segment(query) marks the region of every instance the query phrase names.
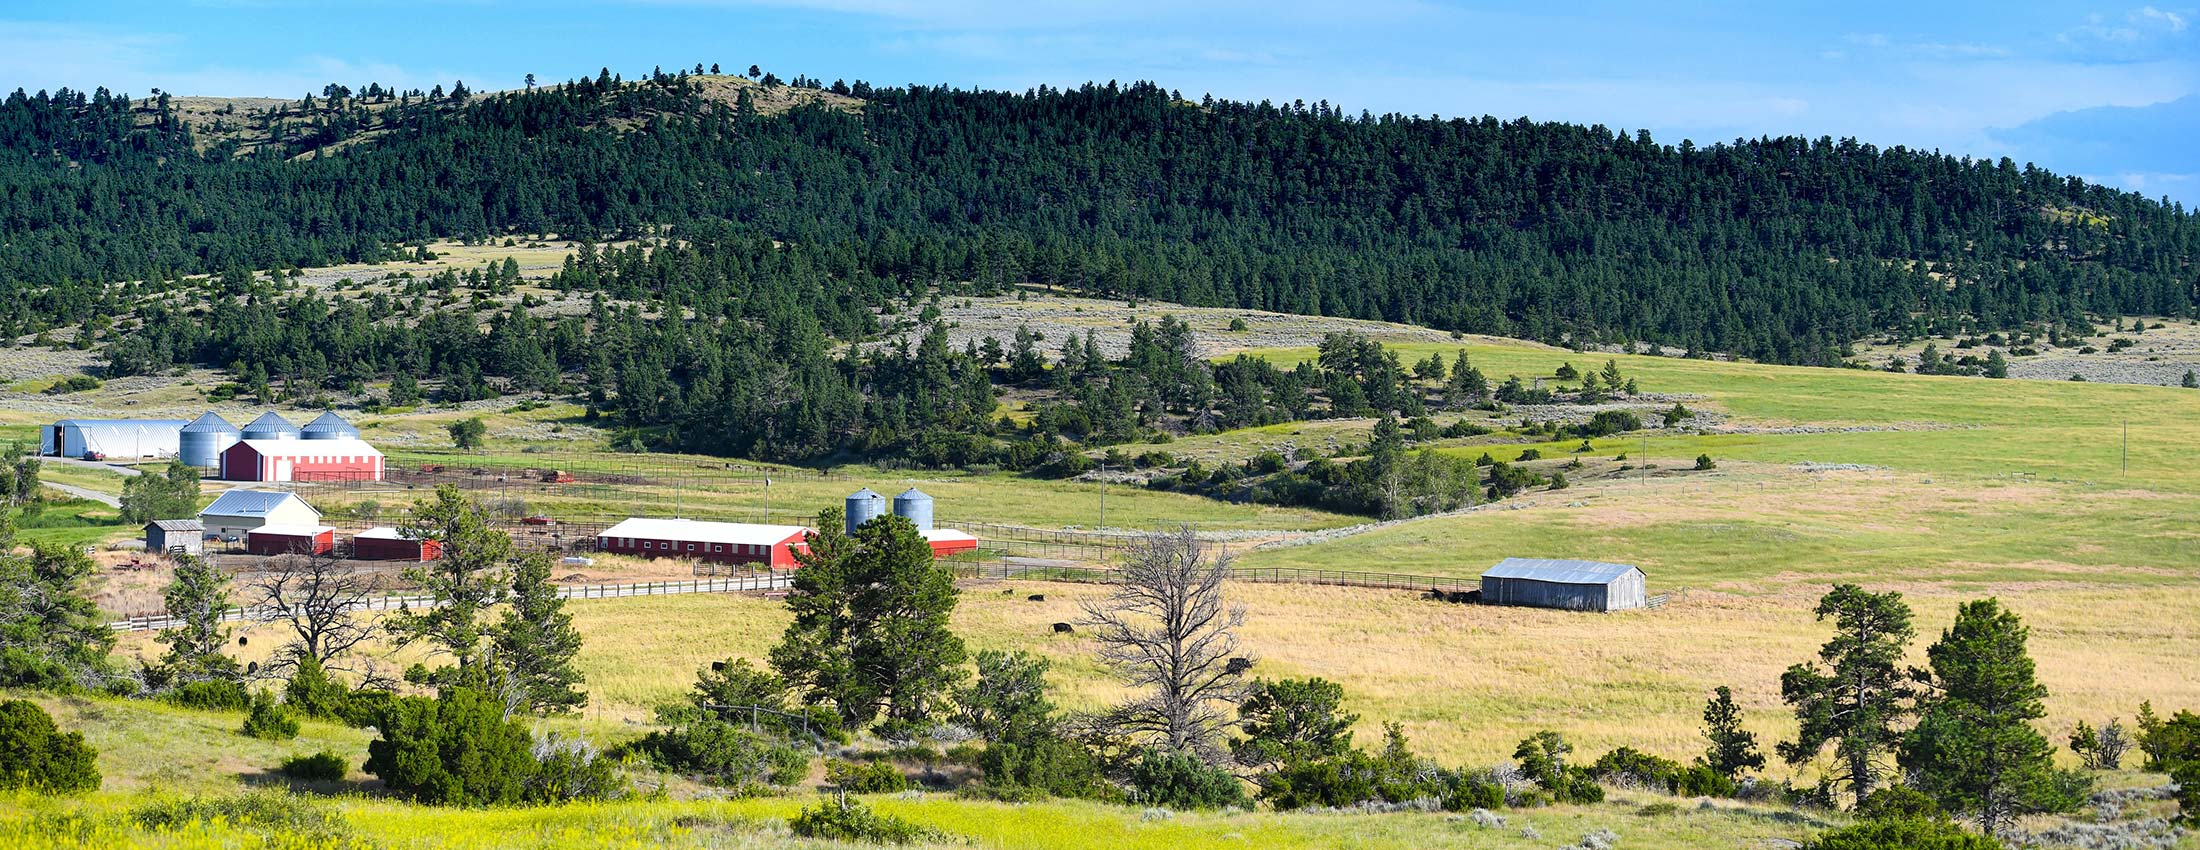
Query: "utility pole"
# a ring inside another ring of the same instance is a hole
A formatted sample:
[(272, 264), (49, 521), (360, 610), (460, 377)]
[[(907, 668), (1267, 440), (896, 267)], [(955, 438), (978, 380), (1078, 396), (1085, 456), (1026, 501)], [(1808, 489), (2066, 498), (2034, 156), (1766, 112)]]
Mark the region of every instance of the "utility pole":
[(1105, 529), (1105, 500), (1107, 492), (1107, 480), (1105, 476), (1107, 471), (1107, 466), (1104, 462), (1098, 466), (1101, 474), (1100, 483), (1099, 529)]
[(2128, 417), (2122, 421), (2122, 468), (2123, 474), (2128, 475), (2129, 465), (2128, 459), (2129, 438)]
[(1648, 436), (1646, 432), (1642, 438), (1643, 442), (1639, 481), (1646, 483), (1647, 475), (1649, 458), (1648, 447)]

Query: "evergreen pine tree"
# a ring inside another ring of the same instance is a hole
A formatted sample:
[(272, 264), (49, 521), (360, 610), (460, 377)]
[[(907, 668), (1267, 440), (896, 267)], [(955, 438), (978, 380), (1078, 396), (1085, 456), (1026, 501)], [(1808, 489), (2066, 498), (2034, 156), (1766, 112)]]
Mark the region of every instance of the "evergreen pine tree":
[(452, 657), (461, 672), (471, 670), (479, 657), (483, 632), (480, 620), (489, 607), (501, 602), (507, 589), (506, 572), (512, 549), (509, 536), (488, 527), (482, 513), (453, 485), (440, 485), (433, 498), (415, 503), (410, 531), (419, 539), (437, 542), (441, 554), (436, 560), (404, 569), (404, 577), (432, 595), (438, 603), (418, 612), (403, 608), (390, 622), (390, 629), (401, 642), (426, 641), (436, 650)]
[(1899, 764), (1923, 790), (1950, 813), (1969, 813), (1986, 835), (2000, 837), (2021, 814), (2068, 809), (2081, 802), (2057, 784), (2052, 745), (2031, 723), (2044, 717), (2046, 689), (2036, 680), (2034, 663), (2027, 650), (2028, 629), (1994, 598), (1963, 603), (1952, 626), (1928, 650), (1932, 688), (1921, 701), (1918, 721), (1900, 743)]
[(551, 561), (547, 554), (532, 553), (522, 558), (512, 574), (510, 598), (499, 622), (489, 630), (489, 640), (506, 688), (515, 689), (530, 709), (538, 713), (558, 713), (587, 704), (587, 694), (576, 687), (585, 679), (574, 664), (583, 640), (550, 579)]
[(1793, 707), (1800, 726), (1796, 741), (1779, 743), (1777, 752), (1792, 765), (1815, 759), (1830, 742), (1841, 768), (1834, 776), (1858, 801), (1869, 795), (1884, 772), (1881, 759), (1899, 740), (1894, 726), (1908, 714), (1907, 702), (1912, 690), (1898, 666), (1914, 633), (1910, 611), (1898, 592), (1874, 594), (1852, 584), (1839, 584), (1823, 597), (1815, 610), (1818, 620), (1834, 619), (1836, 635), (1819, 650), (1820, 665), (1794, 664), (1781, 676), (1782, 696)]
[(1766, 760), (1757, 750), (1755, 734), (1741, 727), (1740, 710), (1734, 701), (1729, 687), (1722, 685), (1716, 688), (1703, 713), (1704, 733), (1710, 745), (1701, 762), (1729, 780), (1738, 778), (1744, 771), (1762, 769)]
[(162, 677), (172, 684), (214, 680), (241, 681), (237, 661), (222, 653), (233, 631), (222, 624), (231, 607), (228, 590), (229, 577), (205, 558), (184, 556), (177, 565), (171, 583), (163, 594), (167, 614), (181, 621), (157, 635), (156, 640), (169, 648), (159, 664)]

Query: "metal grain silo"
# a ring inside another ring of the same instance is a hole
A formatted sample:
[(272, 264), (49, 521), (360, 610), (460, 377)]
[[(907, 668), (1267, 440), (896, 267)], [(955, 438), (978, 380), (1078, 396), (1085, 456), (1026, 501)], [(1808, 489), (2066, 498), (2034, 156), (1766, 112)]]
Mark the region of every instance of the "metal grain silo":
[(308, 440), (349, 439), (357, 439), (361, 436), (358, 429), (332, 411), (321, 414), (302, 428), (302, 438)]
[(242, 428), (242, 438), (248, 440), (292, 440), (300, 438), (301, 432), (299, 428), (270, 410)]
[(934, 528), (934, 499), (917, 488), (913, 487), (896, 496), (893, 501), (893, 510), (896, 515), (907, 519), (914, 524), (919, 531), (928, 531)]
[(206, 412), (180, 429), (178, 447), (178, 460), (187, 465), (207, 469), (218, 467), (221, 453), (241, 439), (242, 432), (233, 424), (213, 412)]
[(868, 488), (863, 488), (848, 496), (845, 503), (846, 529), (850, 534), (865, 523), (885, 513), (886, 507), (884, 496)]

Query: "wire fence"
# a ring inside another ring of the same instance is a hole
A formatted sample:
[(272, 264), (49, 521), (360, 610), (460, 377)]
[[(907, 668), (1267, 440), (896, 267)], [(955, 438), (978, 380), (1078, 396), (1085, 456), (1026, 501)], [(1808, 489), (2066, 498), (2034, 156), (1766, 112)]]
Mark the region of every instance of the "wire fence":
[[(721, 578), (557, 586), (557, 596), (567, 599), (606, 599), (702, 593), (767, 593), (791, 587), (791, 573), (754, 572)], [(348, 608), (357, 611), (381, 611), (434, 606), (439, 603), (431, 595), (371, 596)], [(114, 621), (111, 625), (116, 631), (131, 632), (166, 629), (183, 624), (183, 618), (166, 614), (135, 617)], [(265, 622), (285, 617), (285, 612), (277, 607), (235, 608), (224, 612), (223, 622)]]
[[(1264, 568), (1234, 568), (1226, 571), (1227, 580), (1251, 583), (1299, 584), (1434, 592), (1460, 594), (1480, 590), (1479, 579), (1406, 574), (1277, 567)], [(955, 562), (954, 567), (959, 577), (975, 579), (1010, 580), (1014, 579), (1099, 583), (1120, 581), (1124, 573), (1116, 568), (1046, 563), (1003, 559)]]

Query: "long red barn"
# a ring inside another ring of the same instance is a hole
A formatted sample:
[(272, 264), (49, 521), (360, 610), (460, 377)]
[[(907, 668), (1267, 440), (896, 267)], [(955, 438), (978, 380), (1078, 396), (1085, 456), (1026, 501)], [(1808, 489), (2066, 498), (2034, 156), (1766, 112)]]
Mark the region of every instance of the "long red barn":
[(802, 526), (716, 522), (681, 519), (630, 518), (602, 531), (597, 538), (598, 551), (644, 557), (680, 557), (720, 563), (765, 565), (773, 569), (795, 569), (795, 553), (807, 551), (806, 536), (813, 530)]

